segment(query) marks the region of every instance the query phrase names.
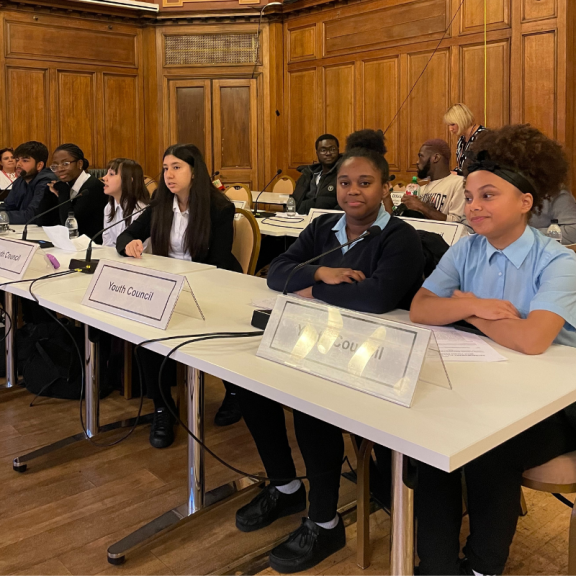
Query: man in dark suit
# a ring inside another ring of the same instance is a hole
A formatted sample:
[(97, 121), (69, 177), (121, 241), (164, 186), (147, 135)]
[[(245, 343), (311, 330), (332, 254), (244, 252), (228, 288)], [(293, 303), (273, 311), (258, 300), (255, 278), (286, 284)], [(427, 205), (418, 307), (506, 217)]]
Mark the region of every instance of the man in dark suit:
[[(46, 168), (49, 152), (45, 145), (36, 141), (29, 141), (18, 146), (13, 154), (17, 161), (16, 168), (18, 177), (14, 182), (4, 204), (4, 209), (8, 214), (10, 224), (25, 224), (36, 215), (49, 208), (51, 204), (51, 195), (47, 189), (47, 184), (56, 178), (52, 171)], [(53, 222), (38, 222), (38, 224), (52, 224)]]
[(337, 138), (330, 134), (325, 134), (318, 137), (315, 146), (318, 162), (311, 165), (300, 166), (296, 169), (302, 173), (297, 182), (293, 197), (296, 202), (296, 209), (299, 214), (308, 214), (311, 208), (340, 209), (336, 197), (336, 179), (338, 166), (341, 156), (339, 152), (339, 143)]

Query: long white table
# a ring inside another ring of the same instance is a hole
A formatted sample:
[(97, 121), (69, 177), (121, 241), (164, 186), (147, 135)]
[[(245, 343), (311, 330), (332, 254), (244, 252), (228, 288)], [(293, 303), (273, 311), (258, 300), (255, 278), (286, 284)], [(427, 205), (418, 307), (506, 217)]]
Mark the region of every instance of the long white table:
[[(576, 349), (555, 345), (539, 357), (525, 356), (491, 343), (509, 361), (497, 363), (455, 363), (446, 365), (454, 389), (450, 390), (419, 382), (411, 409), (405, 408), (334, 383), (257, 357), (256, 352), (260, 338), (204, 342), (183, 347), (174, 355), (175, 359), (189, 367), (189, 414), (193, 416), (201, 396), (200, 373), (207, 372), (388, 447), (394, 451), (394, 491), (392, 572), (398, 574), (412, 573), (411, 521), (410, 516), (412, 495), (402, 481), (402, 462), (407, 455), (446, 471), (452, 471), (576, 401), (576, 382), (573, 377), (573, 367), (576, 362)], [(69, 290), (49, 291), (50, 280), (37, 293), (43, 306), (135, 343), (151, 338), (219, 331), (251, 331), (252, 300), (274, 296), (261, 279), (213, 269), (194, 272), (189, 279), (206, 317), (205, 322), (194, 315), (184, 298), (178, 305), (167, 330), (163, 331), (82, 306), (81, 302), (85, 287), (73, 287), (71, 275)], [(189, 440), (189, 489), (188, 516), (203, 505), (204, 497), (199, 479), (201, 464), (194, 442)], [(143, 528), (139, 535), (109, 552), (110, 561), (120, 561), (128, 549), (142, 542), (142, 537), (154, 534), (157, 524)], [(166, 355), (175, 342), (150, 344), (151, 349)], [(407, 313), (399, 311), (386, 316), (401, 321), (408, 321)], [(24, 290), (21, 285), (5, 286), (6, 291)]]

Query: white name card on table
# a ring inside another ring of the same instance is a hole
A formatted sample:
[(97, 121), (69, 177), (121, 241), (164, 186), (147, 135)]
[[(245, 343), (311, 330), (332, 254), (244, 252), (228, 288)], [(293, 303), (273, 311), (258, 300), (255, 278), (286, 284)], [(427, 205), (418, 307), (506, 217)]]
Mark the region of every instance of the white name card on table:
[(401, 202), (401, 200), (405, 193), (405, 191), (394, 191), (390, 193), (391, 198), (394, 206), (398, 206)]
[(308, 215), (308, 219), (305, 225), (309, 225), (314, 219), (324, 214), (338, 214), (342, 215), (345, 213), (341, 210), (311, 208)]
[(400, 218), (413, 226), (417, 230), (422, 230), (432, 232), (440, 235), (450, 247), (454, 244), (463, 236), (468, 234), (464, 225), (459, 223), (446, 221), (439, 221), (416, 218), (401, 217)]
[[(89, 286), (82, 301), (83, 305), (162, 329), (166, 329), (184, 285), (189, 282), (185, 276), (170, 273), (112, 261), (100, 260)], [(203, 321), (204, 316), (193, 292), (190, 288), (194, 300)]]
[(452, 389), (433, 332), (428, 329), (388, 320), (378, 316), (360, 313), (301, 298), (280, 295), (277, 300), (256, 355), (396, 403), (407, 407), (411, 405), (417, 382), (422, 381)]
[(247, 201), (243, 200), (232, 200), (232, 201), (236, 208), (243, 209), (248, 209), (247, 204), (248, 204)]
[(24, 241), (5, 238), (0, 238), (0, 276), (13, 280), (18, 280), (22, 279), (32, 260), (39, 246), (38, 244)]

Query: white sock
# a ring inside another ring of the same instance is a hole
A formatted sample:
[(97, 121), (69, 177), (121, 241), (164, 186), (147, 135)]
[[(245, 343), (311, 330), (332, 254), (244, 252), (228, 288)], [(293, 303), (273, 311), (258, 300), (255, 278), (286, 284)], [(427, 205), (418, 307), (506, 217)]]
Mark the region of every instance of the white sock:
[(288, 495), (292, 494), (298, 491), (301, 485), (301, 481), (299, 480), (294, 480), (289, 483), (281, 486), (276, 486), (277, 489), (282, 493)]
[(472, 569), (474, 575), (477, 576), (484, 576), (484, 575)]
[(317, 525), (325, 529), (331, 529), (335, 528), (338, 524), (339, 520), (339, 517), (337, 513), (336, 516), (331, 521), (325, 522), (315, 522)]

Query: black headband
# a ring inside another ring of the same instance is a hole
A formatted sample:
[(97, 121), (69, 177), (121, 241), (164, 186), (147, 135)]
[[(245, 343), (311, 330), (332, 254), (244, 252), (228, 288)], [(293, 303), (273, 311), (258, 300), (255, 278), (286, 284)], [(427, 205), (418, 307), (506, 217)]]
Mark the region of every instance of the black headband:
[(468, 174), (480, 170), (488, 171), (498, 176), (507, 181), (520, 190), (524, 194), (528, 193), (535, 197), (536, 195), (536, 189), (530, 178), (518, 170), (506, 166), (502, 166), (491, 160), (488, 152), (483, 150), (478, 153), (469, 163), (466, 167)]

